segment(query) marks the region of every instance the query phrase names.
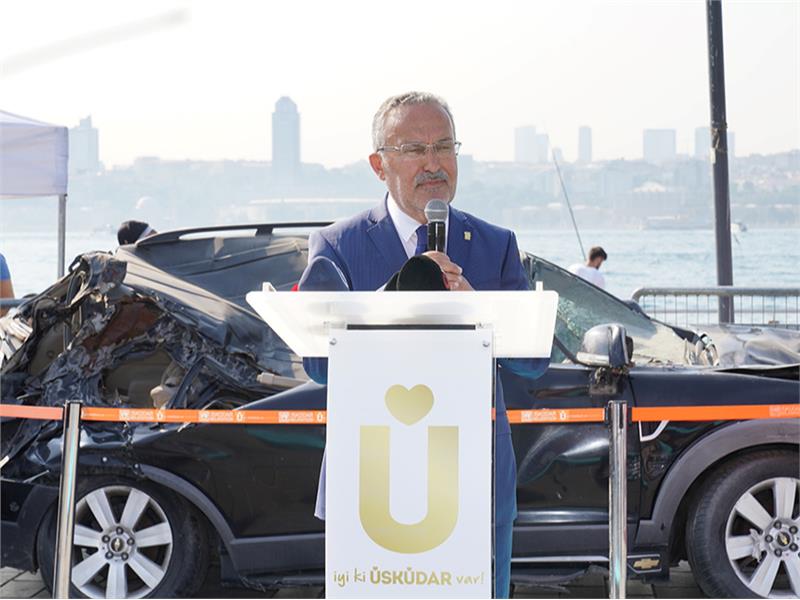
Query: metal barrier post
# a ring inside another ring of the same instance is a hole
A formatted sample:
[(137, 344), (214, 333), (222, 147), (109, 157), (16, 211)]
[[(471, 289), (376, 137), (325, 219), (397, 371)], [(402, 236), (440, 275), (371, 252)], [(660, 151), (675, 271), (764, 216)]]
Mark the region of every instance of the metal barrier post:
[(81, 402), (71, 402), (65, 404), (63, 422), (64, 426), (62, 451), (61, 474), (59, 493), (59, 507), (57, 525), (57, 542), (55, 560), (55, 572), (53, 588), (53, 598), (69, 598), (71, 574), (71, 561), (74, 521), (77, 460), (79, 446), (80, 430)]
[(627, 441), (627, 401), (615, 401), (608, 402), (608, 420), (610, 431), (609, 464), (609, 597), (613, 599), (624, 599), (626, 595), (627, 561), (627, 468), (626, 463)]

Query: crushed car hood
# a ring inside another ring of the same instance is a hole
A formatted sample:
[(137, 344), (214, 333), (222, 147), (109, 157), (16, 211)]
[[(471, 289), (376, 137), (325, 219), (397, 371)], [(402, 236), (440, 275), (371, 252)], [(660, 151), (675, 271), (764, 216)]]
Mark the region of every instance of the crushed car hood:
[(768, 327), (733, 325), (703, 326), (703, 332), (709, 335), (717, 349), (719, 362), (717, 366), (727, 368), (754, 365), (779, 366), (800, 364), (800, 332), (791, 330)]
[[(282, 341), (253, 311), (159, 268), (129, 252), (114, 254), (97, 252), (81, 255), (73, 264), (68, 275), (42, 293), (24, 303), (16, 315), (3, 319), (0, 334), (3, 344), (2, 403), (57, 406), (76, 399), (87, 405), (151, 407), (157, 402), (156, 387), (170, 385), (163, 379), (166, 373), (177, 374), (178, 385), (171, 388), (164, 406), (178, 408), (230, 408), (284, 389), (263, 384), (258, 377), (267, 372), (293, 381), (305, 378), (299, 360)], [(60, 431), (60, 423), (23, 420), (12, 431), (3, 427), (2, 456), (13, 456), (40, 433)]]

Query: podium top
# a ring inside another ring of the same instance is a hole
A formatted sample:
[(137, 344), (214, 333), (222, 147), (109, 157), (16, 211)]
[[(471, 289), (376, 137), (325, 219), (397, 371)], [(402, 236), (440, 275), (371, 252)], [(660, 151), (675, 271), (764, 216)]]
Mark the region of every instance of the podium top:
[(559, 294), (553, 291), (485, 291), (463, 292), (437, 291), (407, 292), (290, 292), (263, 291), (247, 293), (246, 299), (253, 308), (296, 354), (302, 357), (328, 357), (330, 330), (351, 325), (386, 326), (460, 325), (489, 326), (493, 327), (495, 356), (506, 358), (544, 358), (550, 356)]

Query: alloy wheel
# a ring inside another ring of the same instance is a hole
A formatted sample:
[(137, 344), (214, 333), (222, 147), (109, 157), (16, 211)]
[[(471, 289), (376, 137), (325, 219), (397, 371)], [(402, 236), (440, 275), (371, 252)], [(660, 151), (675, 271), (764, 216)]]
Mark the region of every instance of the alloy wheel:
[(751, 487), (737, 500), (727, 520), (725, 535), (726, 553), (729, 561), (738, 578), (753, 592), (763, 597), (776, 598), (800, 597), (800, 507), (800, 479), (792, 477), (779, 477), (765, 480)]
[(73, 550), (72, 583), (82, 594), (92, 598), (141, 598), (151, 593), (164, 580), (173, 550), (172, 530), (165, 512), (155, 499), (143, 491), (129, 486), (115, 485), (95, 489), (82, 498), (76, 505)]

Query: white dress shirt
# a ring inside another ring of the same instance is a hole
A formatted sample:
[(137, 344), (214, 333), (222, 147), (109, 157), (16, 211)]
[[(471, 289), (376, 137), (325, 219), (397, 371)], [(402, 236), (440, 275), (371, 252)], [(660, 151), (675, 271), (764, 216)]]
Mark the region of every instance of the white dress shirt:
[[(407, 255), (410, 258), (414, 256), (417, 245), (417, 239), (416, 230), (421, 224), (401, 210), (390, 193), (387, 200), (387, 209)], [(446, 241), (445, 248), (447, 248), (447, 237), (449, 234), (449, 203), (448, 205), (448, 214), (445, 221), (445, 229)]]

